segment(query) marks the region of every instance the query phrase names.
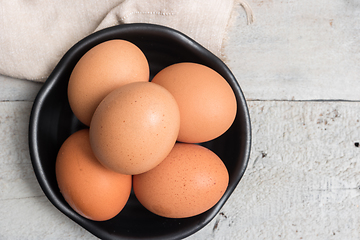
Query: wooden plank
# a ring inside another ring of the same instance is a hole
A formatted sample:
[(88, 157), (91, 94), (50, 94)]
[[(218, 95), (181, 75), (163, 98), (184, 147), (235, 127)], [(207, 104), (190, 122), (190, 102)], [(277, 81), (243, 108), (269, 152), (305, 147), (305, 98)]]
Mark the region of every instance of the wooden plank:
[(11, 101), (7, 102), (0, 102), (0, 134), (1, 138), (0, 151), (0, 214), (2, 221), (0, 221), (0, 239), (97, 239), (85, 230), (69, 219), (55, 208), (46, 197), (42, 191), (36, 179), (30, 160), (28, 142), (28, 126), (31, 108), (33, 103), (24, 101)]
[[(188, 239), (198, 239), (283, 239), (342, 239), (355, 240), (359, 239), (360, 213), (359, 203), (360, 199), (360, 166), (358, 162), (360, 158), (360, 149), (355, 143), (360, 141), (360, 102), (307, 102), (285, 101), (248, 101), (253, 131), (252, 151), (248, 167), (244, 177), (218, 216), (202, 230)], [(0, 238), (9, 239), (20, 239), (25, 236), (35, 236), (28, 239), (42, 238), (63, 239), (65, 235), (71, 238), (90, 237), (87, 233), (55, 209), (42, 193), (31, 169), (27, 143), (27, 125), (32, 102), (1, 102), (0, 107), (0, 132), (3, 140), (0, 146), (0, 213), (3, 219), (0, 223)], [(21, 224), (21, 230), (16, 232), (17, 224)], [(54, 231), (58, 225), (62, 231)]]
[(205, 228), (188, 239), (312, 239), (343, 239), (354, 240), (359, 239), (360, 213), (360, 177), (359, 172), (360, 148), (354, 145), (360, 140), (360, 103), (340, 102), (316, 102), (250, 101), (249, 106), (252, 118), (253, 134), (253, 143), (250, 161), (244, 177), (227, 203), (216, 218)]
[(26, 80), (12, 78), (7, 76), (0, 75), (0, 101), (33, 101), (43, 84)]
[(0, 200), (5, 200), (15, 198), (37, 197), (43, 194), (35, 178), (30, 159), (28, 143), (28, 127), (32, 102), (0, 102), (0, 134), (1, 138), (0, 151)]
[(14, 199), (0, 200), (0, 213), (2, 221), (0, 221), (0, 239), (5, 240), (20, 240), (24, 239), (28, 240), (47, 239), (86, 239), (93, 240), (98, 239), (57, 210), (48, 200), (45, 196), (38, 196), (40, 197), (35, 197)]
[[(333, 100), (338, 99), (360, 101), (360, 6), (356, 1), (350, 1), (334, 0), (330, 2), (326, 0), (312, 1), (300, 1), (288, 0), (284, 1), (264, 0), (248, 0), (256, 16), (255, 22), (251, 25), (247, 25), (243, 10), (239, 5), (234, 12), (228, 31), (228, 39), (224, 41), (223, 59), (231, 69), (241, 85), (247, 99), (254, 100)], [(0, 100), (33, 100), (42, 84), (0, 76)]]
[(288, 0), (284, 1), (266, 0), (247, 0), (253, 9), (256, 19), (253, 25), (246, 25), (246, 19), (240, 7), (233, 17), (233, 24), (229, 29), (228, 39), (224, 42), (224, 59), (238, 80), (247, 98), (255, 100), (259, 99), (266, 100), (299, 100), (328, 99), (360, 100), (360, 6), (358, 1), (350, 1), (336, 0), (300, 1)]

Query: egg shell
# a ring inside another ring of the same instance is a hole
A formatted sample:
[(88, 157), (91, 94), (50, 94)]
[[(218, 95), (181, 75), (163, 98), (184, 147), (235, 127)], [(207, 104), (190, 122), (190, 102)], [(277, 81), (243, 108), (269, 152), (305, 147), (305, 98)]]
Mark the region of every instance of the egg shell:
[(71, 134), (62, 145), (58, 153), (56, 161), (56, 178), (60, 191), (68, 204), (79, 214), (86, 218), (97, 221), (102, 221), (110, 219), (114, 217), (123, 209), (127, 202), (131, 192), (132, 180), (130, 175), (124, 175), (111, 171), (100, 164), (93, 154), (89, 141), (89, 129), (84, 129)]
[(68, 97), (70, 106), (75, 116), (85, 125), (89, 126), (93, 114), (96, 108), (105, 96), (113, 90), (128, 83), (140, 81), (144, 82), (149, 81), (149, 65), (145, 55), (135, 44), (125, 40), (116, 39), (103, 42), (92, 48), (82, 56), (75, 66), (70, 76), (68, 87)]
[(159, 164), (167, 155), (171, 150), (175, 143), (178, 135), (180, 124), (180, 113), (176, 102), (173, 96), (164, 88), (154, 83), (148, 82), (138, 82), (128, 84), (115, 90), (105, 97), (96, 110), (90, 125), (90, 142), (95, 155), (103, 165), (114, 171), (125, 174), (139, 174), (149, 170)]
[(161, 216), (171, 218), (182, 218), (194, 216), (202, 213), (214, 206), (221, 198), (225, 192), (228, 185), (229, 179), (228, 171), (220, 158), (212, 151), (200, 145), (188, 143), (176, 143), (173, 149), (164, 161), (160, 163), (157, 167), (143, 174), (133, 176), (133, 187), (135, 195), (141, 204), (150, 211)]
[(235, 118), (237, 109), (237, 104), (235, 95), (227, 81), (218, 73), (212, 69), (204, 65), (195, 63), (184, 62), (171, 65), (165, 68), (155, 75), (152, 81), (166, 88), (175, 98), (180, 109), (181, 121), (178, 141), (190, 143), (199, 143), (211, 140), (223, 134), (232, 124)]

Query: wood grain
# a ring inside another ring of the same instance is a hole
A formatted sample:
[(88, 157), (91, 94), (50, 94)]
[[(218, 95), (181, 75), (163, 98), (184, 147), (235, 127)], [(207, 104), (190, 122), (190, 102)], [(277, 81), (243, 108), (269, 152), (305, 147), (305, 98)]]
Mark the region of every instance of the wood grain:
[(249, 101), (249, 108), (252, 116), (253, 136), (253, 144), (251, 158), (246, 172), (242, 180), (233, 194), (218, 216), (204, 229), (188, 239), (354, 239), (359, 239), (360, 211), (359, 205), (360, 197), (360, 166), (358, 162), (360, 158), (360, 148), (355, 146), (360, 137), (360, 103), (342, 102), (305, 102), (283, 101)]
[[(359, 239), (359, 234), (357, 230), (360, 225), (359, 217), (360, 185), (359, 164), (360, 148), (354, 144), (360, 140), (360, 102), (316, 102), (278, 101), (248, 101), (252, 122), (253, 143), (251, 157), (246, 173), (235, 191), (219, 214), (202, 230), (188, 239), (253, 239), (333, 239)], [(75, 239), (84, 237), (88, 240), (90, 235), (64, 216), (52, 206), (43, 194), (35, 178), (28, 156), (27, 133), (28, 120), (32, 102), (1, 102), (0, 107), (0, 131), (3, 139), (0, 151), (0, 215), (7, 220), (0, 223), (0, 232), (7, 232), (3, 239), (21, 239), (28, 234), (30, 240), (40, 236), (49, 239), (59, 239), (66, 236)], [(16, 224), (22, 224), (21, 231), (16, 231)], [(51, 231), (59, 224), (62, 231)], [(24, 223), (30, 220), (30, 226)]]
[(360, 101), (360, 3), (356, 1), (333, 0), (301, 1), (251, 0), (249, 2), (254, 11), (256, 19), (252, 25), (247, 25), (240, 8), (234, 14), (228, 36), (224, 44), (224, 59), (238, 80), (247, 98), (258, 100), (331, 100), (338, 99)]

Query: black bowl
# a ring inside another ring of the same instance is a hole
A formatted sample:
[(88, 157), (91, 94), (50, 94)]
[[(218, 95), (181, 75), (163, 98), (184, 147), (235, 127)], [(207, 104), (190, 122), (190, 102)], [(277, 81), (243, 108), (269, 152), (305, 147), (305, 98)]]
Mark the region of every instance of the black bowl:
[[(105, 29), (92, 34), (75, 44), (62, 58), (37, 95), (31, 113), (29, 131), (29, 143), (31, 159), (37, 179), (42, 189), (52, 204), (71, 219), (96, 236), (102, 239), (180, 239), (189, 236), (202, 228), (214, 218), (231, 194), (244, 174), (250, 154), (251, 132), (250, 121), (246, 101), (236, 79), (226, 65), (218, 58), (193, 40), (178, 31), (166, 27), (149, 24), (126, 24)], [(190, 218), (172, 219), (158, 216), (145, 209), (138, 201), (133, 192), (123, 210), (115, 218), (102, 222), (92, 221), (82, 217), (72, 210), (62, 196), (58, 188), (55, 175), (55, 162), (58, 150), (66, 138), (76, 131), (86, 127), (74, 116), (69, 106), (67, 95), (68, 80), (73, 68), (82, 55), (97, 44), (112, 39), (125, 39), (135, 44), (145, 53), (150, 65), (150, 78), (165, 67), (178, 62), (193, 62), (205, 65), (215, 70), (227, 80), (235, 93), (238, 105), (236, 118), (230, 129), (217, 139), (201, 144), (212, 150), (224, 161), (230, 176), (229, 185), (223, 197), (214, 207), (204, 213)]]

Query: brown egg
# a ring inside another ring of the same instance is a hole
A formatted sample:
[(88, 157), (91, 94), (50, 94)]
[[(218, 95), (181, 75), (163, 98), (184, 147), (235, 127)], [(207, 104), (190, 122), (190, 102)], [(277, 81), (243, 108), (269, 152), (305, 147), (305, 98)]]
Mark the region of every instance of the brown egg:
[(68, 97), (71, 108), (74, 114), (80, 121), (89, 126), (93, 114), (97, 106), (106, 95), (116, 88), (131, 82), (142, 81), (144, 82), (149, 81), (149, 67), (148, 62), (144, 54), (137, 46), (130, 42), (123, 40), (117, 39), (106, 41), (97, 45), (84, 54), (74, 68), (69, 79), (68, 90)]
[(159, 164), (167, 155), (170, 152), (176, 141), (180, 124), (180, 113), (176, 102), (173, 96), (164, 88), (154, 83), (148, 82), (137, 82), (128, 84), (113, 91), (100, 103), (94, 114), (90, 127), (90, 143), (95, 154), (101, 163), (108, 168), (123, 174), (138, 174), (149, 170)]
[(176, 143), (173, 149), (167, 157), (155, 168), (143, 174), (133, 176), (133, 187), (135, 195), (142, 205), (150, 211), (160, 216), (172, 218), (182, 218), (194, 216), (204, 212), (212, 207), (218, 202), (225, 192), (228, 185), (229, 178), (227, 170), (221, 159), (214, 153), (210, 150), (199, 145), (187, 143)]
[(89, 141), (89, 130), (85, 129), (74, 133), (63, 143), (59, 151), (56, 161), (56, 178), (60, 191), (68, 204), (78, 213), (84, 217), (96, 221), (102, 221), (110, 219), (117, 215), (123, 208), (127, 202), (130, 195), (132, 180), (130, 175), (124, 175), (111, 171), (100, 164), (93, 154)]
[(231, 87), (223, 77), (215, 71), (208, 67), (203, 65), (192, 63), (178, 63), (165, 68), (155, 75), (152, 81), (166, 88), (175, 98), (180, 109), (181, 121), (178, 141), (192, 143), (198, 143), (211, 140), (223, 134), (232, 124), (235, 118), (237, 106), (236, 99)]

